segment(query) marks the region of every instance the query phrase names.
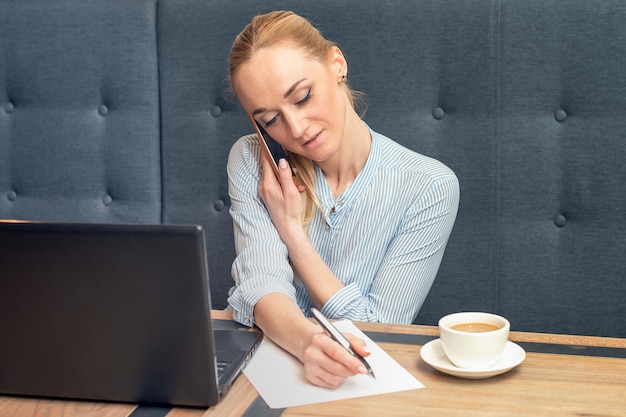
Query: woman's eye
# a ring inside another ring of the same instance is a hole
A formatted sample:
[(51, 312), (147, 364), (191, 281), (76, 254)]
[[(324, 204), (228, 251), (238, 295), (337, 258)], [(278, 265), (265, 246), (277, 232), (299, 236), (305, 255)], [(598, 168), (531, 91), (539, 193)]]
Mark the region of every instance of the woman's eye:
[(264, 122), (265, 127), (269, 127), (274, 124), (277, 120), (277, 117), (279, 116), (274, 116), (273, 118), (266, 122)]
[[(305, 104), (312, 98), (311, 89), (310, 87), (306, 92), (305, 96), (294, 104), (297, 106), (301, 106)], [(274, 117), (267, 121), (261, 121), (265, 128), (270, 127), (276, 123), (278, 123), (277, 122), (279, 118), (279, 114), (276, 114)]]
[(306, 103), (311, 97), (311, 89), (309, 88), (304, 98), (303, 98), (297, 102), (296, 103), (298, 106)]

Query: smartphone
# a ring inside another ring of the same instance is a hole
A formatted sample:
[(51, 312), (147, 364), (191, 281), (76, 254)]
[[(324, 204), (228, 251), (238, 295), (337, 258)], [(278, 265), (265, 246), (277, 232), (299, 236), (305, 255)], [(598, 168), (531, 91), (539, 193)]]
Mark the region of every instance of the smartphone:
[[(267, 132), (252, 116), (249, 116), (261, 143), (263, 152), (265, 156), (271, 163), (274, 171), (277, 178), (279, 178), (278, 169), (278, 164), (280, 159), (283, 158), (289, 162), (288, 158), (282, 146), (273, 138)], [(290, 164), (293, 180), (296, 186), (300, 184), (293, 169)]]

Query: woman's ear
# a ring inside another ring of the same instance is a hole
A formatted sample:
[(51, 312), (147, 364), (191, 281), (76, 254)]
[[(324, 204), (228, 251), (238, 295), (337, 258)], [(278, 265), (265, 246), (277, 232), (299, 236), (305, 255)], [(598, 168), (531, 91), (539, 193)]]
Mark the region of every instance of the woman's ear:
[(347, 62), (343, 54), (339, 48), (333, 45), (330, 52), (330, 62), (332, 69), (333, 73), (337, 75), (338, 80), (341, 81), (343, 77), (347, 76), (348, 67), (347, 66)]

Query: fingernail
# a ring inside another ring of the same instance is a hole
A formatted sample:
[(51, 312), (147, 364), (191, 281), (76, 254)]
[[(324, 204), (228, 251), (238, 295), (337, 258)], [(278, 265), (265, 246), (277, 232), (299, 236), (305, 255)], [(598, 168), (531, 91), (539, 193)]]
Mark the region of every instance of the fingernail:
[(366, 374), (368, 373), (367, 369), (363, 366), (360, 366), (359, 368), (359, 372), (362, 374)]
[(287, 161), (283, 158), (282, 157), (279, 161), (279, 168), (284, 169), (285, 169), (289, 166), (288, 165)]
[(368, 346), (363, 346), (362, 348), (363, 352), (368, 354), (371, 353), (370, 350), (366, 347)]

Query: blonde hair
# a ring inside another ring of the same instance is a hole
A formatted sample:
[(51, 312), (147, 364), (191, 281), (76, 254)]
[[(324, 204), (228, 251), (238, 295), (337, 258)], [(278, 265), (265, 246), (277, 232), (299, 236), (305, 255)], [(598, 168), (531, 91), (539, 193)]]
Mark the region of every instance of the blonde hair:
[[(318, 30), (306, 19), (290, 11), (275, 11), (266, 14), (255, 16), (251, 22), (247, 25), (235, 39), (231, 48), (229, 58), (229, 74), (231, 86), (235, 92), (234, 81), (241, 66), (250, 60), (256, 51), (282, 43), (288, 43), (307, 52), (309, 57), (320, 62), (326, 62), (335, 43), (324, 38)], [(289, 160), (292, 166), (296, 169), (300, 182), (306, 189), (302, 194), (304, 206), (302, 222), (305, 228), (313, 218), (319, 205), (316, 193), (316, 181), (313, 161), (298, 154), (289, 153)], [(345, 82), (344, 85), (350, 104), (355, 108), (355, 103), (361, 103), (360, 95), (352, 90)]]

